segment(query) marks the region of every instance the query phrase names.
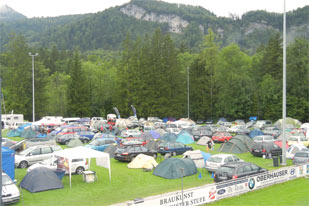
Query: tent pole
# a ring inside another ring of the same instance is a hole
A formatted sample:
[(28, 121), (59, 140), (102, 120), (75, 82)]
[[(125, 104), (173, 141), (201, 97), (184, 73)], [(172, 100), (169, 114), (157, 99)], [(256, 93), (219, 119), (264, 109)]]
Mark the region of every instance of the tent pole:
[(70, 189), (71, 187), (71, 163), (72, 159), (70, 157), (69, 162), (69, 173), (70, 185)]

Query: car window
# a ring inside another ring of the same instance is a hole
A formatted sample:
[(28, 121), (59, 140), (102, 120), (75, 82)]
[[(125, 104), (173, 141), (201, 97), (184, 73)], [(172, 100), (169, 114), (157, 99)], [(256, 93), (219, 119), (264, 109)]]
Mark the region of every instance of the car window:
[(33, 155), (37, 155), (41, 154), (41, 152), (40, 148), (38, 148), (31, 151), (32, 156)]
[(224, 163), (228, 163), (229, 162), (228, 158), (225, 158), (224, 161)]
[(148, 149), (144, 147), (140, 147), (140, 151), (146, 152), (147, 150)]
[(221, 163), (222, 159), (221, 157), (210, 157), (207, 161), (211, 162), (220, 163)]
[(252, 169), (251, 169), (250, 165), (245, 165), (244, 168), (244, 172), (251, 172)]
[(295, 154), (295, 157), (308, 157), (308, 153), (299, 152)]
[(234, 156), (233, 155), (234, 161), (239, 162), (237, 161), (241, 161), (240, 160), (238, 157)]
[(80, 132), (82, 130), (79, 128), (73, 128), (73, 131), (76, 132)]
[(295, 146), (291, 153), (294, 154), (300, 150), (296, 147)]
[(52, 151), (50, 147), (43, 147), (42, 149), (41, 147), (42, 154), (45, 154), (52, 153)]
[(252, 171), (259, 171), (259, 167), (256, 165), (253, 164), (251, 165)]
[(228, 162), (233, 162), (233, 158), (230, 156), (228, 157), (227, 158)]
[(244, 169), (245, 168), (242, 167), (238, 168), (237, 173), (238, 174), (243, 174), (244, 173)]

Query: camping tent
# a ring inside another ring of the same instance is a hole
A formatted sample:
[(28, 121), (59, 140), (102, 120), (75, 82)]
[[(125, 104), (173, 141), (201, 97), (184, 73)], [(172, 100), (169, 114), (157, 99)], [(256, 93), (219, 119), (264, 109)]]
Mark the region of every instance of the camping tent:
[(159, 144), (163, 142), (162, 141), (158, 139), (152, 139), (148, 141), (145, 146), (147, 148), (150, 150), (158, 150)]
[(220, 152), (231, 153), (243, 153), (251, 151), (252, 148), (255, 143), (254, 142), (249, 136), (245, 135), (236, 135), (227, 142), (221, 145), (218, 151)]
[(176, 142), (177, 136), (176, 134), (168, 132), (169, 133), (165, 133), (161, 138), (161, 140), (162, 140), (166, 142)]
[(27, 190), (32, 193), (50, 190), (63, 188), (63, 184), (54, 171), (48, 168), (44, 167), (38, 167), (28, 172), (25, 176), (20, 183), (20, 187)]
[[(286, 124), (291, 125), (295, 126), (293, 127), (299, 128), (301, 125), (302, 124), (299, 120), (288, 117), (286, 117)], [(282, 128), (282, 119), (277, 120), (274, 124), (274, 126), (279, 127), (277, 128)]]
[(103, 167), (108, 168), (109, 172), (109, 177), (111, 181), (111, 175), (110, 158), (108, 153), (102, 152), (97, 151), (86, 147), (80, 146), (78, 147), (72, 148), (58, 151), (54, 152), (53, 155), (58, 157), (62, 157), (68, 160), (69, 173), (70, 183), (70, 188), (71, 186), (71, 172), (72, 160), (75, 159), (84, 159), (88, 158), (89, 167), (90, 169), (90, 162), (91, 158), (96, 158), (96, 164)]
[(155, 169), (153, 173), (153, 175), (154, 175), (169, 179), (174, 179), (193, 175), (197, 173), (197, 169), (195, 165), (193, 160), (186, 158), (187, 159), (169, 158), (159, 164)]
[(250, 137), (252, 138), (256, 136), (263, 135), (265, 134), (260, 130), (258, 129), (253, 129), (255, 130), (250, 131), (249, 136)]
[(192, 135), (186, 132), (182, 132), (177, 135), (178, 136), (176, 140), (176, 142), (180, 142), (184, 144), (189, 144), (194, 143), (194, 140)]
[(209, 141), (213, 140), (209, 137), (207, 136), (202, 136), (198, 141), (196, 144), (199, 145), (206, 146), (208, 141)]
[(150, 130), (149, 132), (155, 140), (156, 139), (157, 139), (161, 137), (161, 136), (158, 132), (154, 130)]
[(21, 134), (21, 132), (16, 129), (13, 129), (9, 130), (9, 132), (7, 134), (8, 137), (19, 137)]
[(16, 179), (15, 178), (15, 164), (14, 166), (15, 159), (14, 157), (15, 151), (11, 149), (4, 147), (2, 147), (2, 166), (3, 172), (4, 172), (8, 175), (9, 175), (12, 180)]
[(133, 161), (130, 162), (127, 166), (132, 169), (133, 168), (139, 168), (152, 169), (158, 165), (158, 164), (155, 159), (151, 156), (146, 155), (142, 154), (140, 154), (136, 156)]
[(206, 153), (203, 155), (204, 152), (203, 152), (199, 150), (196, 150), (192, 151), (187, 151), (183, 154), (183, 158), (189, 158), (193, 160), (197, 168), (203, 168), (205, 167), (205, 163), (207, 159), (211, 156), (209, 153)]
[(166, 131), (160, 128), (154, 130), (156, 131), (156, 132), (160, 134), (161, 138), (166, 132)]
[(30, 129), (25, 129), (27, 130), (23, 130), (21, 133), (21, 137), (26, 138), (35, 138), (36, 136), (36, 132)]
[(76, 139), (78, 138), (74, 139), (76, 138), (72, 139), (71, 139), (67, 145), (67, 147), (71, 148), (81, 146), (83, 146), (83, 144), (80, 139)]

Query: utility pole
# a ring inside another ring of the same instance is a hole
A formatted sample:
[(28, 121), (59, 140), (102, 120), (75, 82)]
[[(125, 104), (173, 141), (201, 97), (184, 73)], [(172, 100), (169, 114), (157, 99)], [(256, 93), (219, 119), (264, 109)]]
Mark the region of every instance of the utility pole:
[(30, 54), (28, 55), (32, 57), (32, 87), (33, 103), (33, 122), (35, 122), (35, 95), (34, 80), (34, 57), (38, 55), (38, 53), (33, 54), (29, 53)]

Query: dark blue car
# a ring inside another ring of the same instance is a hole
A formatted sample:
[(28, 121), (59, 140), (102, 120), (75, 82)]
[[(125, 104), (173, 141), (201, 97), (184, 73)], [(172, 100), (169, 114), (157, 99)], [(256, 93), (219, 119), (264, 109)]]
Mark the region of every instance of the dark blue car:
[(158, 149), (159, 147), (158, 153), (162, 154), (160, 155), (171, 154), (173, 156), (179, 155), (182, 154), (187, 151), (192, 151), (193, 149), (192, 147), (182, 144), (184, 143), (176, 142), (166, 142), (159, 144)]

